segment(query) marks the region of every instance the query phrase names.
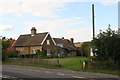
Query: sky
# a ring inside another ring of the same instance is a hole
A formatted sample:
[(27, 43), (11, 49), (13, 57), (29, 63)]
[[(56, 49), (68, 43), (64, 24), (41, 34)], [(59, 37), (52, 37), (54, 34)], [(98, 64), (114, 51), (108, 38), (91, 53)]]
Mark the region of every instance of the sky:
[(116, 0), (103, 0), (105, 1), (99, 0), (90, 0), (92, 1), (86, 0), (82, 1), (82, 0), (58, 0), (16, 0), (0, 0), (0, 36), (5, 36), (8, 38), (12, 37), (12, 38), (16, 39), (21, 35), (26, 34), (30, 34), (31, 32), (31, 30), (29, 30), (33, 27), (36, 27), (37, 31), (37, 33), (48, 32), (50, 33), (52, 37), (57, 38), (61, 38), (63, 37), (67, 39), (74, 38), (74, 42), (81, 42), (88, 41), (92, 40), (92, 4), (94, 4), (95, 8), (95, 35), (97, 35), (98, 34), (100, 30), (104, 31), (108, 28), (108, 24), (110, 24), (112, 29), (115, 30), (119, 29), (118, 28), (118, 1)]

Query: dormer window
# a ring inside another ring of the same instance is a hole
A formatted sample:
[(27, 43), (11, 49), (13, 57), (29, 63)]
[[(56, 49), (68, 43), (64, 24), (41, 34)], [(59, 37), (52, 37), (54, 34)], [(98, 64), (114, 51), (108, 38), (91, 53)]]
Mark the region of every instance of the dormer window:
[(35, 35), (32, 34), (31, 36), (33, 37)]
[(47, 45), (50, 45), (50, 40), (47, 40)]

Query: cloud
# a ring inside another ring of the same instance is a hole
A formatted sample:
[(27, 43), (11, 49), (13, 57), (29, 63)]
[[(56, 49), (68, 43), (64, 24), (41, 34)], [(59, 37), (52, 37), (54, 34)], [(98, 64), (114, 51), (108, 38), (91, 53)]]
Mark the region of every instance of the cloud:
[(10, 31), (14, 29), (15, 28), (11, 25), (0, 25), (0, 31)]
[(30, 27), (28, 28), (31, 29), (29, 28), (33, 26), (37, 28), (38, 28), (39, 31), (49, 31), (49, 32), (62, 30), (63, 31), (67, 29), (69, 29), (75, 26), (76, 25), (84, 24), (86, 22), (80, 19), (74, 19), (76, 18), (72, 19), (74, 18), (70, 18), (68, 19), (59, 19), (49, 20), (45, 20), (34, 22), (25, 22), (26, 25)]
[(84, 40), (88, 40), (90, 37), (90, 33), (88, 27), (82, 28), (84, 27), (78, 27), (80, 28), (75, 27), (76, 25), (81, 26), (83, 24), (85, 24), (85, 21), (80, 18), (81, 17), (77, 18), (71, 17), (72, 18), (62, 19), (47, 20), (45, 20), (34, 22), (28, 22), (24, 23), (28, 26), (24, 29), (23, 33), (25, 34), (28, 33), (29, 35), (31, 27), (36, 27), (38, 33), (45, 32), (50, 32), (53, 38), (54, 37), (60, 37), (64, 36), (66, 38), (71, 38), (71, 37), (75, 38), (75, 41)]
[(105, 6), (115, 5), (119, 2), (117, 1), (102, 1), (101, 4)]
[(4, 21), (7, 22), (5, 21), (12, 22), (16, 22), (16, 20), (11, 19), (7, 17), (0, 17), (0, 21), (2, 22)]
[(29, 0), (31, 1), (26, 0), (25, 2), (24, 0), (22, 7), (21, 5), (21, 10), (24, 12), (33, 14), (35, 16), (49, 17), (55, 17), (56, 15), (56, 10), (58, 10), (59, 8), (59, 10), (63, 8), (64, 7), (64, 3), (62, 2), (41, 2), (38, 0)]
[(0, 14), (12, 13), (15, 14), (20, 13), (20, 8), (18, 4), (20, 1), (21, 0), (0, 0)]
[(78, 42), (89, 41), (92, 39), (91, 32), (91, 28), (89, 27), (78, 27), (80, 28), (66, 30), (65, 32), (58, 34), (53, 34), (54, 37), (59, 37), (60, 38), (65, 37), (67, 39), (74, 38), (74, 42)]
[(29, 13), (33, 15), (33, 16), (48, 17), (57, 17), (57, 14), (56, 13), (63, 9), (64, 9), (64, 7), (65, 3), (63, 2), (48, 2), (50, 1), (46, 2), (48, 1), (43, 1), (43, 2), (40, 0), (0, 0), (0, 14), (7, 14), (11, 13), (17, 15), (15, 16), (20, 16), (24, 13)]

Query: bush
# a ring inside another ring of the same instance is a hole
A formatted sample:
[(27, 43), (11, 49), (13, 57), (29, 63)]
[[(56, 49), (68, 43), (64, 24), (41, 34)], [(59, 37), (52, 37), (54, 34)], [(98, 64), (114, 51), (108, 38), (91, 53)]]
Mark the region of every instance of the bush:
[(3, 50), (2, 53), (2, 61), (5, 61), (9, 59), (7, 58), (14, 58), (18, 57), (18, 52), (14, 50), (13, 51), (9, 51)]
[(84, 42), (82, 46), (83, 56), (86, 56), (87, 58), (89, 51), (90, 46), (91, 48), (91, 42), (85, 42), (85, 44)]
[(118, 31), (111, 30), (110, 26), (106, 31), (107, 32), (100, 31), (100, 32), (97, 36), (92, 42), (93, 46), (95, 46), (97, 50), (96, 53), (97, 54), (96, 58), (97, 60), (102, 62), (103, 63), (105, 61), (111, 62), (112, 60), (112, 64), (114, 64), (118, 65), (119, 64), (120, 66), (120, 37), (118, 33), (116, 32)]
[(118, 68), (118, 64), (114, 64), (114, 62), (106, 61), (91, 61), (93, 62), (88, 62), (88, 68), (91, 68), (99, 70), (118, 70), (119, 66)]

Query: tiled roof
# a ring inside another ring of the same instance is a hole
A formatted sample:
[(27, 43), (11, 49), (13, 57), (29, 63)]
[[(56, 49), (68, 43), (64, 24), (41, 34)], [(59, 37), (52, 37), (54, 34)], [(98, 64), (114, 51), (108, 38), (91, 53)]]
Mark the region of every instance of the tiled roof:
[(36, 34), (33, 36), (31, 36), (31, 34), (24, 35), (20, 35), (20, 37), (19, 37), (14, 45), (15, 46), (30, 46), (41, 45), (42, 42), (45, 37), (48, 33), (49, 32), (44, 32), (46, 33), (40, 33)]
[(63, 48), (65, 48), (69, 50), (77, 50), (73, 43), (69, 40), (67, 39), (56, 38), (52, 38), (55, 40), (56, 44), (63, 44)]
[(73, 44), (77, 47), (81, 47), (83, 44), (83, 42), (78, 42)]
[(13, 46), (16, 40), (10, 40), (9, 42), (10, 46), (6, 49), (9, 51), (11, 51), (15, 48)]

